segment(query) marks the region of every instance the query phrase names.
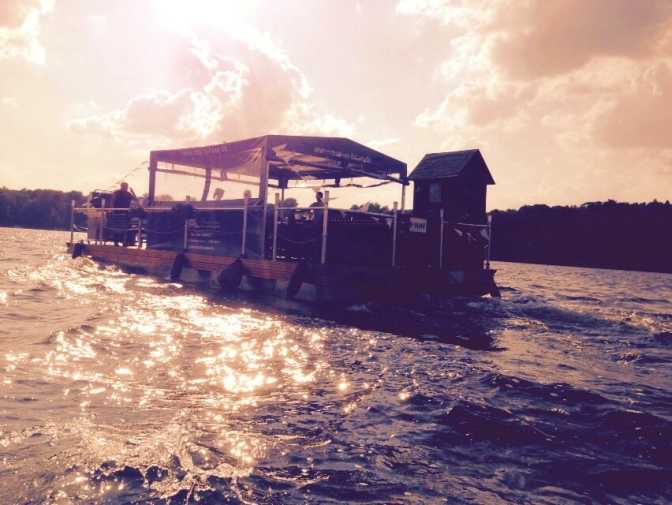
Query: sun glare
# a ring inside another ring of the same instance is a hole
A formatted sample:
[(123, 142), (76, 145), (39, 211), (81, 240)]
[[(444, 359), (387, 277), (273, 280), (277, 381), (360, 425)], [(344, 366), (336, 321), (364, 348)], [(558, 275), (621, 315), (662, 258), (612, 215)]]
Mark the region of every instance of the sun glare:
[(155, 0), (154, 5), (159, 22), (170, 28), (182, 32), (189, 31), (199, 26), (212, 26), (228, 30), (236, 30), (241, 24), (249, 20), (255, 9), (258, 2), (249, 0), (244, 2), (233, 0), (195, 0), (188, 2), (181, 0)]

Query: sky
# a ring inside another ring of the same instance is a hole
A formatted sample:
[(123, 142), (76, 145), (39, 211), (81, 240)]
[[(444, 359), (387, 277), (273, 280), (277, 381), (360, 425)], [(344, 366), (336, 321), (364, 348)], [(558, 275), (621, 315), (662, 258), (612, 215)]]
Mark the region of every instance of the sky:
[[(205, 145), (272, 133), (346, 136), (406, 162), (411, 171), (425, 153), (480, 148), (498, 184), (490, 188), (488, 207), (503, 209), (538, 203), (562, 205), (602, 200), (643, 201), (672, 199), (672, 0), (189, 0), (0, 0), (0, 186), (90, 191), (127, 177), (138, 193), (146, 191), (146, 160), (151, 149)], [(374, 199), (386, 204), (399, 199), (399, 188), (387, 186), (379, 190), (344, 193), (338, 197), (344, 205)]]

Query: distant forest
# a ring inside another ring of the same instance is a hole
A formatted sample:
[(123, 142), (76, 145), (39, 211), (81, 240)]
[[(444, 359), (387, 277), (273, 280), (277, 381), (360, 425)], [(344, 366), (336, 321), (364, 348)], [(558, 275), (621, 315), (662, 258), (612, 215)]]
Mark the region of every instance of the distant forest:
[(48, 229), (68, 229), (70, 225), (70, 211), (71, 201), (75, 199), (76, 205), (81, 205), (85, 200), (84, 194), (77, 191), (66, 192), (40, 189), (34, 190), (12, 190), (2, 187), (0, 191), (0, 226), (14, 226), (27, 228)]
[[(507, 261), (665, 272), (672, 272), (672, 204), (654, 201), (649, 203), (620, 203), (610, 200), (606, 202), (592, 202), (577, 206), (554, 206), (538, 205), (524, 206), (517, 210), (493, 211), (493, 259)], [(0, 191), (0, 226), (12, 226), (43, 229), (67, 229), (69, 225), (71, 199), (79, 206), (85, 201), (84, 195), (78, 191), (65, 192), (50, 190), (12, 190), (2, 187)], [(372, 212), (387, 212), (387, 208), (373, 202), (352, 208), (365, 208)]]
[(672, 206), (669, 201), (663, 203), (657, 202), (628, 204), (610, 200), (606, 202), (592, 202), (577, 206), (552, 206), (540, 205), (524, 206), (517, 210), (493, 211), (493, 259), (509, 261), (664, 272), (672, 272)]

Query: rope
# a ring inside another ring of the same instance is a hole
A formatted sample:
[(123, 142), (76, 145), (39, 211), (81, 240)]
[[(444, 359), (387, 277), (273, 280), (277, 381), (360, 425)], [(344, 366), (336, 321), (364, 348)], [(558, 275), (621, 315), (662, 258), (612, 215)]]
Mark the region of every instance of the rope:
[(135, 172), (144, 166), (148, 164), (148, 161), (143, 161), (126, 174), (119, 179), (119, 180), (108, 186), (109, 187), (113, 187), (117, 186), (123, 182), (127, 178)]

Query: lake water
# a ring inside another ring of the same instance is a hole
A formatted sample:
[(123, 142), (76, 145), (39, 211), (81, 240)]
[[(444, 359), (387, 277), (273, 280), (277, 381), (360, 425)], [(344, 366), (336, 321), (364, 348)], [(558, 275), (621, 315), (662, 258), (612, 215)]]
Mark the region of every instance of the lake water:
[(259, 301), (221, 297), (177, 284), (102, 267), (83, 257), (73, 261), (63, 252), (67, 233), (0, 229), (0, 503), (63, 504), (106, 503), (512, 503), (669, 503), (672, 499), (672, 275), (502, 263), (496, 264), (503, 299), (459, 300), (442, 313), (357, 306), (334, 320), (309, 314), (283, 312)]

